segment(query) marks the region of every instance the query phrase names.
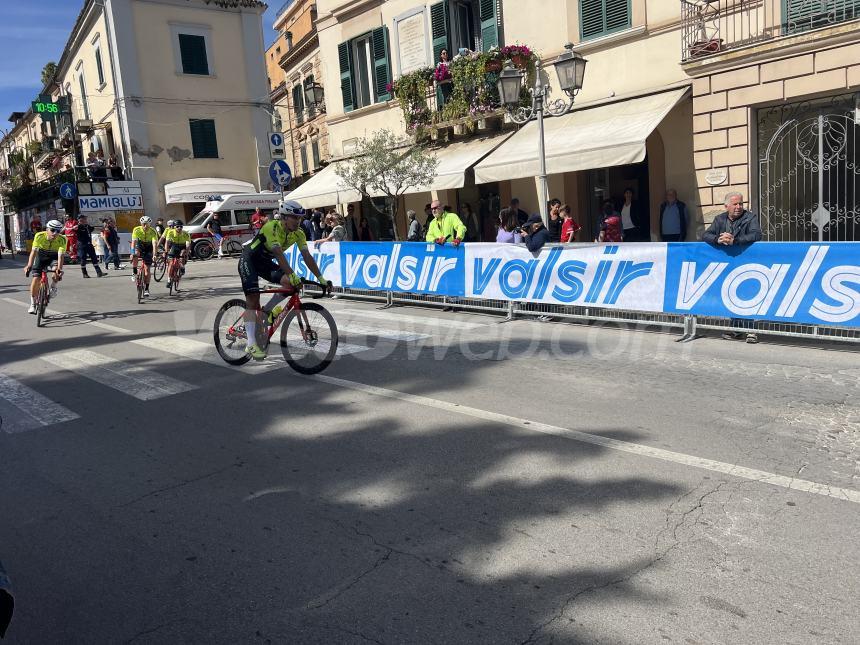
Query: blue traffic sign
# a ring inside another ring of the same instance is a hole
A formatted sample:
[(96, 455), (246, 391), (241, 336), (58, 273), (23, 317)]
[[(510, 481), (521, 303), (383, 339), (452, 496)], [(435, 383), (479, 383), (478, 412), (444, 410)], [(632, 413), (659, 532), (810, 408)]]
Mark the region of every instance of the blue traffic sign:
[(270, 141), (271, 145), (277, 148), (281, 147), (283, 143), (283, 136), (279, 133), (270, 133)]
[(76, 194), (76, 188), (75, 184), (68, 182), (61, 184), (60, 190), (60, 194), (62, 198), (67, 199), (73, 199)]
[(282, 186), (287, 186), (290, 182), (292, 178), (291, 170), (288, 164), (282, 160), (275, 160), (270, 164), (269, 171), (269, 175), (275, 185)]

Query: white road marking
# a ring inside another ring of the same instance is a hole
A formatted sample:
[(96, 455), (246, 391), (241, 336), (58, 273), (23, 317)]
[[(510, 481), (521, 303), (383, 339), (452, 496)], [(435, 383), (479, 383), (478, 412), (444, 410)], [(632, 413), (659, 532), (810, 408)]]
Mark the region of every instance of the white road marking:
[(260, 362), (250, 362), (240, 366), (231, 366), (220, 357), (212, 341), (205, 342), (186, 337), (176, 336), (157, 336), (131, 340), (132, 343), (155, 350), (160, 354), (166, 352), (190, 359), (197, 360), (224, 367), (245, 370), (258, 371), (265, 371), (287, 367), (283, 359), (277, 360), (270, 358)]
[(606, 448), (697, 468), (793, 490), (816, 494), (860, 504), (860, 491), (837, 487), (769, 472), (620, 440), (470, 407), (430, 398), (323, 375), (314, 375), (307, 378), (369, 394), (415, 404), (438, 410), (443, 410), (522, 429), (566, 438)]
[(79, 415), (52, 401), (33, 389), (5, 375), (0, 372), (0, 416), (2, 423), (0, 430), (9, 434), (23, 432), (80, 418)]
[(390, 310), (382, 311), (372, 311), (359, 309), (345, 308), (332, 308), (332, 312), (343, 315), (348, 319), (355, 317), (362, 318), (368, 318), (385, 320), (388, 324), (395, 324), (399, 322), (406, 322), (424, 326), (433, 325), (441, 326), (447, 328), (453, 328), (465, 330), (474, 330), (488, 327), (487, 323), (473, 323), (456, 320), (451, 320), (429, 316), (420, 317), (394, 313)]
[(156, 373), (138, 366), (131, 365), (88, 350), (77, 350), (68, 352), (51, 354), (40, 357), (46, 362), (77, 373), (98, 383), (112, 388), (143, 401), (156, 399), (197, 389), (196, 386)]
[[(71, 315), (56, 310), (52, 308), (47, 308), (46, 313), (50, 316), (60, 316), (66, 319), (71, 319), (80, 320), (88, 324), (110, 331), (118, 333), (131, 333), (129, 330), (108, 324)], [(4, 298), (2, 300), (25, 308), (29, 307), (29, 303), (20, 301), (10, 298)]]
[(349, 323), (347, 324), (338, 324), (338, 332), (341, 334), (351, 334), (365, 336), (373, 336), (397, 342), (409, 342), (431, 338), (431, 334), (386, 329), (358, 323)]

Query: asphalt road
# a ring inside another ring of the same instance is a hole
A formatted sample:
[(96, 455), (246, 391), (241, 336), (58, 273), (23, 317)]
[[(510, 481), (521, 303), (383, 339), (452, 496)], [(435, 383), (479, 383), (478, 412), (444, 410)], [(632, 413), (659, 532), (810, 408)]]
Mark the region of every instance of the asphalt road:
[(238, 293), (234, 259), (191, 264), (183, 295), (171, 299), (162, 284), (149, 302), (137, 305), (129, 270), (85, 281), (71, 266), (44, 329), (26, 311), (22, 263), (2, 258), (0, 269), (0, 558), (12, 578), (18, 606), (6, 640), (24, 643), (857, 643), (860, 515), (860, 348), (802, 346), (772, 341), (753, 346), (711, 338), (679, 345), (671, 334), (608, 327), (522, 321), (503, 323), (499, 317), (402, 307), (380, 312), (375, 304), (341, 299), (324, 301), (338, 320), (345, 351), (320, 378), (299, 377), (276, 355), (264, 364), (231, 369), (213, 355), (210, 328), (219, 303)]

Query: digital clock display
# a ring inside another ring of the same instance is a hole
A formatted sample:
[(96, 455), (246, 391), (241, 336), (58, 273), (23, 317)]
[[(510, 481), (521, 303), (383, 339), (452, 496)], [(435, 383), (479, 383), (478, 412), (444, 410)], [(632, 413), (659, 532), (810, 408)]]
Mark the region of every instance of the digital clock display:
[(35, 113), (40, 114), (60, 114), (60, 109), (58, 103), (54, 102), (33, 102), (33, 109)]

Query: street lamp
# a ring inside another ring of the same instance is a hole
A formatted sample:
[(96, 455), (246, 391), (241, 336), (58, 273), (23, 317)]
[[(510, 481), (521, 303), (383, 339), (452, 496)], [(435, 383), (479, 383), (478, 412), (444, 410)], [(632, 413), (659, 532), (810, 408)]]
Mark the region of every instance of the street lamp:
[(500, 74), (497, 86), (502, 103), (515, 123), (524, 124), (534, 118), (537, 119), (539, 132), (540, 190), (540, 213), (546, 225), (548, 217), (547, 212), (548, 191), (547, 182), (545, 144), (543, 120), (544, 116), (560, 116), (567, 113), (572, 109), (576, 95), (582, 89), (587, 61), (579, 54), (573, 51), (573, 45), (569, 43), (565, 45), (566, 51), (557, 58), (553, 65), (558, 76), (561, 88), (567, 96), (568, 100), (560, 99), (550, 100), (551, 87), (543, 84), (540, 65), (536, 69), (534, 87), (529, 89), (532, 100), (530, 107), (521, 105), (521, 96), (524, 80), (524, 72), (507, 66)]
[(324, 98), (324, 89), (319, 83), (311, 83), (313, 84), (306, 85), (304, 89), (305, 103), (308, 108), (316, 108), (325, 113)]

